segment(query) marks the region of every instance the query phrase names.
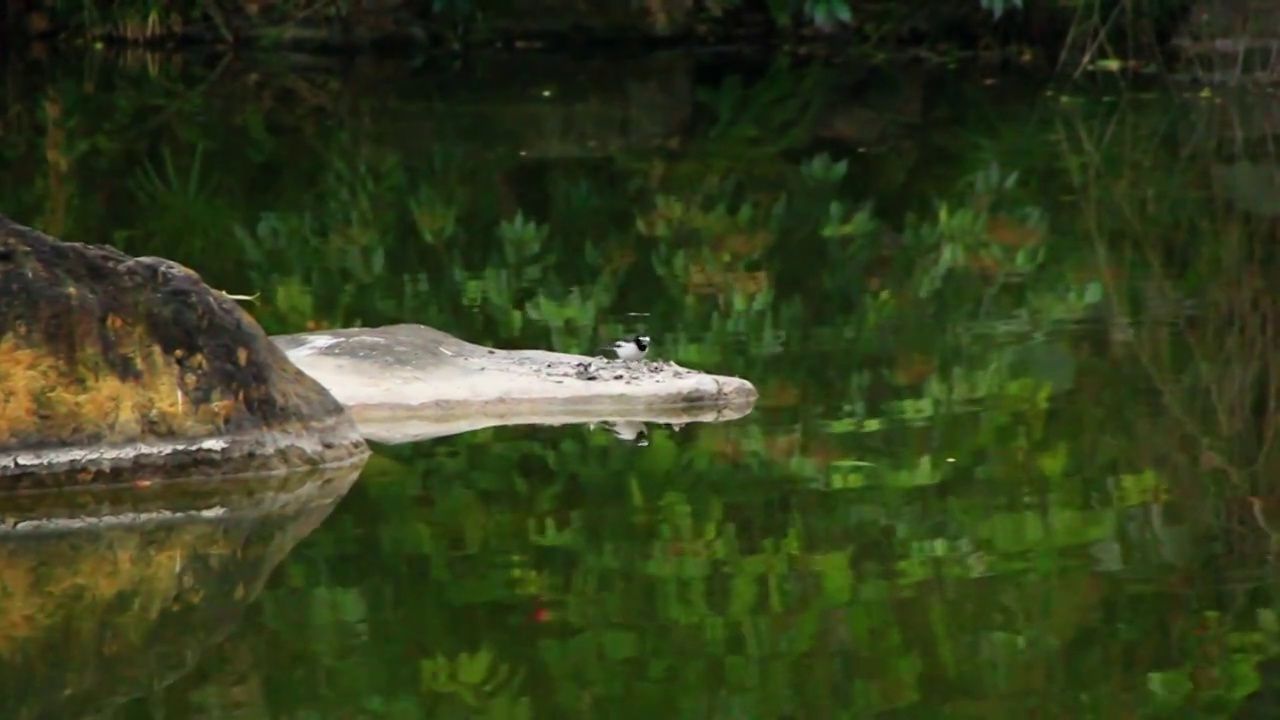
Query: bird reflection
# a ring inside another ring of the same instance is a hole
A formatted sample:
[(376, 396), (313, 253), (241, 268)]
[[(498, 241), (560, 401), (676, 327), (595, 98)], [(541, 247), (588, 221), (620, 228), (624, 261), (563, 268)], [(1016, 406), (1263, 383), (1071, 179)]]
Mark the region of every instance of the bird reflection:
[[(606, 429), (616, 438), (621, 441), (638, 446), (648, 446), (650, 442), (646, 423), (638, 420), (601, 420), (586, 424), (589, 430), (593, 430), (599, 427)], [(686, 423), (671, 423), (666, 425), (677, 433), (684, 427)]]
[(649, 442), (646, 426), (643, 422), (635, 421), (604, 421), (599, 424), (608, 430), (617, 438), (622, 441), (631, 443), (638, 446), (647, 446)]

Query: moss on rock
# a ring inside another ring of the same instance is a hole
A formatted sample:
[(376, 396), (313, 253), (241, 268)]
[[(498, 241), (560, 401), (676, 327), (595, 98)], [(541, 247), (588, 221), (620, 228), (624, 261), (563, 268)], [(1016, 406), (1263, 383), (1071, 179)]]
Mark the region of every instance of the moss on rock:
[[(85, 482), (99, 477), (98, 471), (144, 463), (172, 470), (220, 464), (233, 457), (252, 462), (236, 466), (239, 471), (333, 462), (368, 452), (342, 406), (325, 388), (294, 366), (236, 301), (207, 286), (196, 273), (172, 261), (152, 257), (132, 258), (112, 248), (64, 242), (0, 217), (0, 477), (75, 468)], [(0, 489), (14, 486), (0, 479)]]

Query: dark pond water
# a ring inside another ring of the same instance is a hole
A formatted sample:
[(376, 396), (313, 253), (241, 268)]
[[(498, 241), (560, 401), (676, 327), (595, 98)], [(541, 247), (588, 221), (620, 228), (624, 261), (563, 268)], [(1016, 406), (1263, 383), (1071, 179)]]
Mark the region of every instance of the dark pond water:
[[(639, 59), (483, 57), (453, 69), (389, 61), (92, 54), (30, 59), (7, 67), (0, 189), (4, 213), (60, 237), (178, 259), (227, 292), (261, 295), (253, 311), (269, 332), (410, 321), (427, 323), (480, 343), (586, 352), (627, 331), (647, 330), (662, 358), (755, 381), (762, 395), (754, 414), (730, 423), (648, 428), (641, 446), (630, 427), (501, 428), (379, 449), (336, 508), (271, 520), (172, 518), (167, 530), (83, 530), (36, 541), (0, 540), (0, 696), (7, 718), (1158, 718), (1267, 717), (1254, 665), (1280, 648), (1268, 514), (1280, 469), (1272, 444), (1277, 306), (1273, 289), (1277, 202), (1270, 95), (1122, 91), (1104, 79), (1075, 92), (967, 69), (821, 67), (663, 55)], [(140, 501), (126, 493), (110, 501), (123, 513)]]

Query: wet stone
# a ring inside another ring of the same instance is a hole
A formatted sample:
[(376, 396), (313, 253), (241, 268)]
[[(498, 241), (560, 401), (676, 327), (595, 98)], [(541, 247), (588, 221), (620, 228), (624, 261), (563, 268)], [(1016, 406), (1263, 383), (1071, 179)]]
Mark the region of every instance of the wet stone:
[(270, 470), (363, 458), (368, 452), (342, 405), (321, 385), (296, 368), (236, 301), (205, 284), (197, 273), (171, 260), (149, 257), (132, 258), (110, 247), (64, 242), (0, 217), (0, 416), (0, 490), (99, 482), (121, 467), (145, 466), (158, 473), (187, 473), (216, 468), (218, 473)]

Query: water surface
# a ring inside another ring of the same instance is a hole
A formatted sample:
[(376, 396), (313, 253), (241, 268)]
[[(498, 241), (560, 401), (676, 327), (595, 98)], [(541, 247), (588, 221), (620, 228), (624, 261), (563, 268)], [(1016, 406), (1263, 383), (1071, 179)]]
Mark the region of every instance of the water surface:
[[(749, 418), (723, 424), (636, 428), (498, 428), (406, 446), (381, 447), (334, 513), (290, 552), (224, 640), (202, 650), (183, 674), (159, 673), (106, 716), (125, 718), (1003, 718), (1224, 717), (1259, 683), (1253, 665), (1278, 647), (1269, 532), (1243, 498), (1270, 493), (1274, 320), (1268, 100), (1191, 92), (1123, 93), (1105, 81), (1072, 91), (977, 69), (828, 67), (664, 55), (635, 59), (482, 57), (455, 69), (381, 61), (89, 54), (11, 65), (0, 186), (8, 215), (61, 237), (178, 259), (227, 292), (261, 295), (252, 310), (269, 332), (420, 321), (479, 343), (587, 352), (627, 332), (647, 331), (659, 357), (753, 380), (762, 398)], [(18, 658), (20, 615), (0, 613), (0, 657)]]

